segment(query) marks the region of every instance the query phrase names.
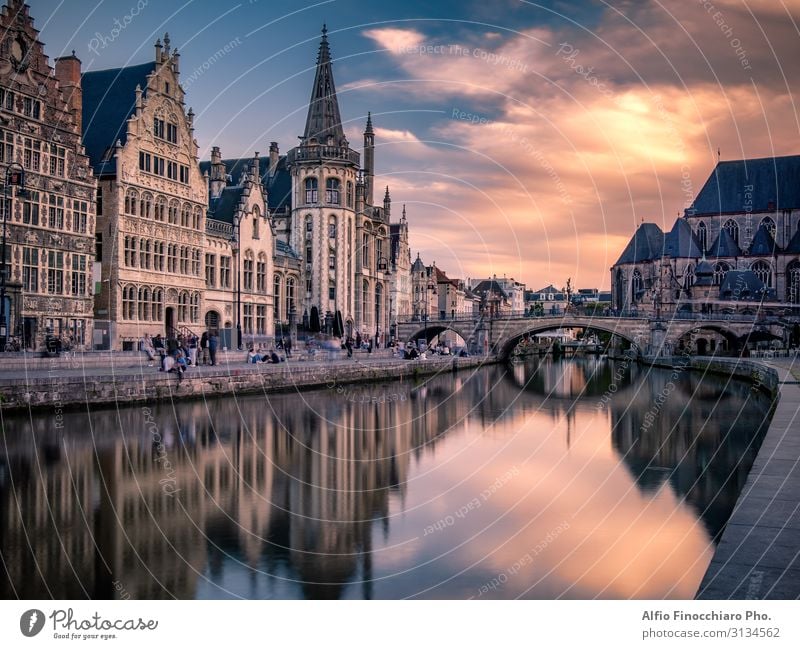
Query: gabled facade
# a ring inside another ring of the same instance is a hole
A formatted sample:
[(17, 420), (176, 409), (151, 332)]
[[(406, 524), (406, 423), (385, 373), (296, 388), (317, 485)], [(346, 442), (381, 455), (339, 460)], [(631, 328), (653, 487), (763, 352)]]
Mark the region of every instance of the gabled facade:
[(83, 132), (85, 145), (99, 182), (97, 206), (98, 244), (102, 252), (101, 289), (95, 304), (98, 320), (104, 320), (111, 349), (133, 349), (143, 333), (172, 335), (194, 333), (199, 336), (203, 326), (205, 277), (204, 264), (207, 198), (207, 185), (199, 170), (192, 111), (186, 111), (184, 92), (179, 83), (179, 53), (171, 48), (168, 34), (156, 43), (154, 61), (141, 65), (83, 74)]
[(390, 224), (390, 243), (391, 247), (390, 266), (391, 279), (390, 284), (390, 307), (389, 318), (390, 326), (395, 324), (401, 319), (408, 319), (412, 313), (411, 251), (409, 245), (409, 232), (405, 204), (402, 210), (400, 222)]
[(0, 206), (5, 218), (5, 261), (4, 308), (7, 331), (0, 332), (0, 344), (4, 344), (6, 335), (15, 337), (24, 349), (34, 350), (41, 348), (47, 335), (55, 336), (77, 348), (91, 348), (93, 324), (93, 289), (92, 274), (95, 255), (95, 180), (81, 142), (81, 63), (74, 54), (56, 60), (55, 72), (50, 66), (27, 6), (21, 1), (12, 0), (3, 7), (0, 17), (0, 174), (5, 182), (9, 170), (24, 169), (24, 192), (18, 187), (8, 188)]

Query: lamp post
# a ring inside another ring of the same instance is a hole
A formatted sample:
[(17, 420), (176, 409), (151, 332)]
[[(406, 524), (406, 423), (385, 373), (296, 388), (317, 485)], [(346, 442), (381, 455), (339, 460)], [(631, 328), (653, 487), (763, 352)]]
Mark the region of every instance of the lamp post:
[[(384, 275), (389, 275), (388, 266), (388, 261), (386, 257), (380, 256), (377, 260), (377, 268), (378, 272)], [(377, 350), (380, 332), (379, 329), (379, 325), (382, 319), (376, 308), (375, 321), (376, 330), (375, 337), (375, 346)], [(391, 295), (389, 295), (389, 299), (391, 302)]]
[(241, 287), (240, 266), (239, 243), (237, 234), (239, 224), (237, 219), (234, 223), (234, 229), (230, 241), (233, 254), (236, 260), (236, 276), (235, 311), (237, 340), (236, 341), (238, 350), (242, 350), (241, 312)]
[(424, 327), (426, 346), (426, 350), (429, 346), (429, 342), (427, 330), (427, 325), (429, 313), (430, 306), (430, 302), (429, 293), (435, 294), (436, 286), (433, 281), (429, 281), (426, 286), (426, 290), (425, 295), (426, 295), (424, 317)]
[(0, 277), (0, 353), (5, 351), (8, 334), (8, 326), (6, 296), (6, 287), (8, 271), (6, 262), (7, 254), (7, 219), (12, 207), (13, 191), (9, 192), (10, 187), (15, 186), (19, 187), (21, 192), (24, 188), (24, 169), (20, 163), (10, 163), (5, 171), (5, 177), (3, 213), (2, 252), (2, 277)]

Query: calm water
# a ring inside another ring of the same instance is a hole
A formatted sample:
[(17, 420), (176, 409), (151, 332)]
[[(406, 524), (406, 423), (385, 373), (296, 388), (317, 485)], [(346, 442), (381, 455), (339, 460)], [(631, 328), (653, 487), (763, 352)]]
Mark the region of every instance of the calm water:
[(415, 383), (335, 387), (314, 392), (185, 403), (65, 414), (61, 430), (47, 411), (34, 419), (4, 417), (0, 462), (0, 590), (1, 597), (114, 598), (514, 598), (636, 598), (693, 597), (761, 441), (769, 400), (742, 383), (589, 359), (557, 362), (535, 360), (508, 368), (495, 366)]

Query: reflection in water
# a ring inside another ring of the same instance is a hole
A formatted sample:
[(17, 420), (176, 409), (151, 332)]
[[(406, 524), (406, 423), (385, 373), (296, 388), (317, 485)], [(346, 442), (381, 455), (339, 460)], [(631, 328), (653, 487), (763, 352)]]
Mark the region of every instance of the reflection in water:
[(420, 384), (398, 383), (311, 392), (67, 414), (60, 430), (49, 416), (5, 418), (0, 462), (0, 553), (7, 575), (0, 578), (2, 597), (115, 598), (123, 592), (134, 598), (176, 598), (623, 597), (692, 597), (711, 558), (714, 539), (724, 526), (759, 445), (769, 400), (744, 384), (593, 359), (563, 361), (532, 360), (524, 364), (443, 375)]

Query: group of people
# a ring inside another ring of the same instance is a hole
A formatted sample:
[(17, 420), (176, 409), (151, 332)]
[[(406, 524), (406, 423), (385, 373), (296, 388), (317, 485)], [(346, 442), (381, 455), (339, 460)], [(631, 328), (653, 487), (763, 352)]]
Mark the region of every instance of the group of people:
[(148, 365), (152, 367), (157, 360), (160, 371), (177, 373), (180, 381), (187, 368), (202, 365), (217, 365), (216, 355), (218, 347), (218, 338), (216, 333), (205, 331), (200, 338), (193, 334), (186, 336), (180, 334), (164, 338), (159, 334), (151, 338), (146, 332), (139, 341), (140, 350), (146, 353), (148, 360)]
[[(284, 361), (285, 359), (278, 355), (274, 348), (263, 353), (255, 351), (252, 345), (248, 348), (247, 362), (252, 364), (259, 363), (272, 363), (276, 364)], [(288, 355), (290, 347), (283, 346)]]

